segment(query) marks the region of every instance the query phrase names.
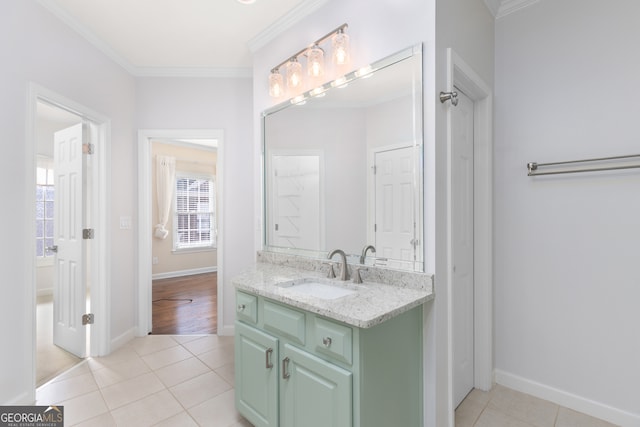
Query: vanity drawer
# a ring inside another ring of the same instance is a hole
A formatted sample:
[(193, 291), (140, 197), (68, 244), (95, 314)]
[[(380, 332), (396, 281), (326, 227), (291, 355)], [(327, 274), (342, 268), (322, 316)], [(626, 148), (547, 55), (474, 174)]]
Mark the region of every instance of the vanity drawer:
[(331, 357), (339, 361), (350, 364), (352, 363), (352, 328), (327, 320), (317, 317), (314, 326), (314, 350), (318, 352)]
[(302, 345), (305, 345), (305, 314), (296, 310), (268, 301), (264, 301), (264, 328)]
[(252, 295), (247, 294), (240, 292), (236, 292), (236, 315), (239, 320), (242, 320), (253, 324), (257, 324), (257, 297)]

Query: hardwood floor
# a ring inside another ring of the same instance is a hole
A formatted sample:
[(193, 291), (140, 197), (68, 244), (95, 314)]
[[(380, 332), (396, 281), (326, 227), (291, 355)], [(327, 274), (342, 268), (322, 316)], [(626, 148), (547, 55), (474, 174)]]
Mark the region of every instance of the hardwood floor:
[(153, 311), (152, 316), (152, 334), (156, 335), (165, 334), (215, 334), (217, 330), (217, 273), (207, 273), (203, 274), (175, 278), (154, 280), (152, 284)]

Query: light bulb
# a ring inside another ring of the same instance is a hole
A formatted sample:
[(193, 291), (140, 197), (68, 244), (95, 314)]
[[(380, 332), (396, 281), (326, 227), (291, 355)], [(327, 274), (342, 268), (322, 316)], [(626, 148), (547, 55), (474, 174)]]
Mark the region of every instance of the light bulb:
[(321, 77), (324, 73), (324, 51), (316, 45), (307, 51), (307, 67), (308, 75), (312, 77)]
[(341, 31), (335, 34), (332, 38), (333, 60), (334, 64), (339, 65), (346, 65), (349, 61), (349, 36)]
[(277, 69), (273, 70), (269, 76), (269, 95), (274, 98), (278, 98), (283, 95), (284, 91), (283, 84), (283, 77)]
[(301, 74), (302, 68), (301, 64), (297, 60), (297, 58), (292, 58), (287, 64), (286, 68), (287, 82), (287, 86), (291, 89), (296, 89), (301, 87), (302, 82), (302, 78)]

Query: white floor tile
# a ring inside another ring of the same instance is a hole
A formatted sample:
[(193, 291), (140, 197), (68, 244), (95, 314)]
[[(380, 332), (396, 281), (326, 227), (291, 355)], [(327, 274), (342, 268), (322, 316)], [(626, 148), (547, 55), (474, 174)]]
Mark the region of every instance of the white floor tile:
[(105, 413), (89, 419), (80, 423), (74, 425), (71, 427), (118, 427), (110, 412), (105, 412)]
[(204, 374), (170, 388), (170, 390), (185, 408), (190, 408), (231, 389), (231, 385), (226, 382), (219, 376), (213, 372), (209, 372)]
[(198, 425), (190, 415), (185, 411), (183, 411), (174, 416), (163, 421), (162, 421), (154, 426), (158, 427), (198, 427)]
[(491, 392), (491, 398), (487, 407), (496, 410), (530, 424), (539, 427), (554, 427), (557, 414), (558, 414), (559, 406), (551, 402), (544, 400), (513, 390), (507, 388), (500, 385), (495, 385)]
[(209, 399), (190, 409), (188, 411), (198, 424), (205, 426), (228, 427), (236, 424), (243, 420), (239, 413), (235, 410), (234, 393), (232, 389), (213, 398)]
[(94, 391), (98, 389), (97, 385), (91, 373), (87, 373), (66, 379), (48, 383), (41, 387), (36, 392), (36, 403), (39, 405), (45, 405), (58, 404), (66, 400)]
[(210, 368), (197, 358), (195, 356), (156, 370), (155, 373), (167, 387), (171, 387), (200, 375), (210, 372)]
[(99, 391), (95, 391), (65, 401), (61, 403), (64, 409), (65, 426), (71, 426), (95, 417), (101, 415), (108, 413), (108, 409)]
[(147, 373), (129, 380), (124, 381), (107, 387), (102, 389), (102, 393), (106, 402), (108, 407), (112, 410), (153, 394), (165, 389), (164, 386), (154, 373)]
[(162, 391), (126, 405), (112, 411), (112, 415), (118, 427), (138, 427), (151, 426), (183, 411), (183, 408), (167, 390)]
[(561, 407), (559, 411), (555, 427), (616, 427), (616, 425), (607, 422), (563, 407)]
[(234, 356), (233, 345), (224, 345), (226, 346), (219, 347), (207, 352), (198, 355), (198, 358), (204, 362), (208, 366), (212, 369), (216, 369), (234, 362)]
[(219, 375), (226, 381), (234, 387), (235, 387), (235, 366), (232, 362), (231, 364), (225, 365), (221, 367), (214, 370), (214, 372), (215, 372)]
[(189, 358), (193, 356), (190, 352), (180, 345), (176, 345), (176, 346), (152, 353), (142, 357), (142, 358), (152, 370), (155, 370), (163, 367)]
[(128, 380), (149, 372), (151, 371), (145, 362), (139, 358), (134, 358), (128, 361), (122, 362), (107, 366), (101, 369), (95, 370), (93, 373), (96, 382), (101, 389), (117, 383)]
[(135, 338), (127, 345), (131, 348), (139, 355), (143, 356), (163, 350), (180, 344), (168, 335), (150, 335), (142, 337)]
[(196, 355), (204, 353), (223, 346), (233, 345), (234, 337), (224, 336), (222, 337), (215, 335), (201, 337), (195, 340), (184, 343), (183, 346)]

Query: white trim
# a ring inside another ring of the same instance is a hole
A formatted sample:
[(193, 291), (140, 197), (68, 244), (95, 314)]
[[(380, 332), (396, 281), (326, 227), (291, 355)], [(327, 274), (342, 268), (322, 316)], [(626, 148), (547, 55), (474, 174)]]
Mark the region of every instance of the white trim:
[(485, 5), (494, 17), (494, 19), (497, 15), (499, 11), (501, 4), (501, 0), (484, 0)]
[(305, 0), (299, 4), (269, 26), (248, 42), (249, 49), (253, 54), (288, 29), (300, 21), (326, 4), (330, 0)]
[(495, 382), (506, 387), (540, 398), (591, 416), (622, 426), (640, 426), (640, 414), (635, 414), (591, 400), (587, 398), (545, 385), (510, 373), (500, 370), (495, 370)]
[(138, 221), (139, 225), (138, 236), (138, 309), (136, 335), (143, 336), (151, 332), (152, 328), (152, 247), (151, 186), (151, 140), (156, 138), (162, 141), (180, 139), (218, 139), (216, 172), (217, 218), (217, 260), (218, 282), (217, 290), (218, 318), (218, 327), (222, 328), (224, 316), (223, 250), (224, 246), (223, 219), (224, 175), (224, 132), (220, 129), (184, 129), (140, 129), (138, 133)]
[(217, 335), (220, 336), (233, 336), (235, 333), (235, 328), (233, 324), (231, 325), (225, 325), (221, 327), (219, 325), (218, 328)]
[[(474, 101), (474, 387), (488, 391), (492, 385), (493, 359), (493, 334), (492, 315), (493, 282), (492, 203), (492, 155), (493, 151), (492, 116), (492, 90), (483, 80), (456, 52), (447, 48), (448, 90), (453, 90), (454, 85)], [(448, 225), (448, 272), (452, 269), (451, 208), (451, 168), (449, 167), (447, 204), (449, 218)], [(452, 275), (449, 274), (447, 284), (449, 329), (452, 325), (452, 314), (451, 305)], [(451, 107), (447, 108), (447, 127), (448, 145), (450, 149), (452, 131), (451, 126)], [(449, 354), (452, 355), (452, 329), (449, 333)], [(449, 365), (450, 378), (452, 382), (453, 365)], [(450, 151), (448, 157), (451, 162)]]
[(136, 335), (136, 327), (130, 328), (120, 335), (112, 340), (110, 344), (111, 348), (113, 351), (117, 350), (133, 339)]
[(152, 275), (152, 280), (166, 279), (171, 278), (182, 277), (207, 273), (217, 272), (217, 266), (207, 267), (193, 269), (183, 270), (161, 273), (157, 273)]
[(499, 19), (504, 17), (519, 10), (527, 7), (538, 2), (540, 0), (502, 0), (498, 11), (495, 15), (496, 19)]
[[(110, 324), (109, 320), (110, 310), (110, 238), (109, 214), (110, 200), (110, 174), (109, 170), (110, 160), (110, 119), (74, 101), (30, 81), (28, 88), (26, 122), (26, 137), (25, 152), (26, 156), (25, 181), (28, 188), (35, 188), (35, 170), (37, 163), (37, 145), (36, 134), (38, 101), (43, 101), (67, 110), (93, 123), (97, 131), (96, 152), (96, 164), (93, 170), (92, 180), (95, 189), (91, 203), (95, 214), (93, 220), (97, 234), (96, 239), (92, 241), (92, 264), (90, 268), (92, 287), (91, 309), (99, 321), (90, 328), (90, 355), (104, 355), (110, 352)], [(31, 396), (35, 401), (36, 367), (35, 353), (37, 336), (36, 325), (35, 298), (37, 291), (35, 271), (35, 228), (29, 225), (25, 234), (27, 238), (25, 283), (31, 284), (25, 287), (27, 306), (25, 310), (25, 318), (26, 332), (32, 335), (31, 348), (25, 353), (25, 357), (30, 358), (32, 369), (30, 373)], [(35, 224), (35, 192), (29, 192), (26, 198), (27, 205), (25, 212), (27, 219), (26, 224)]]

